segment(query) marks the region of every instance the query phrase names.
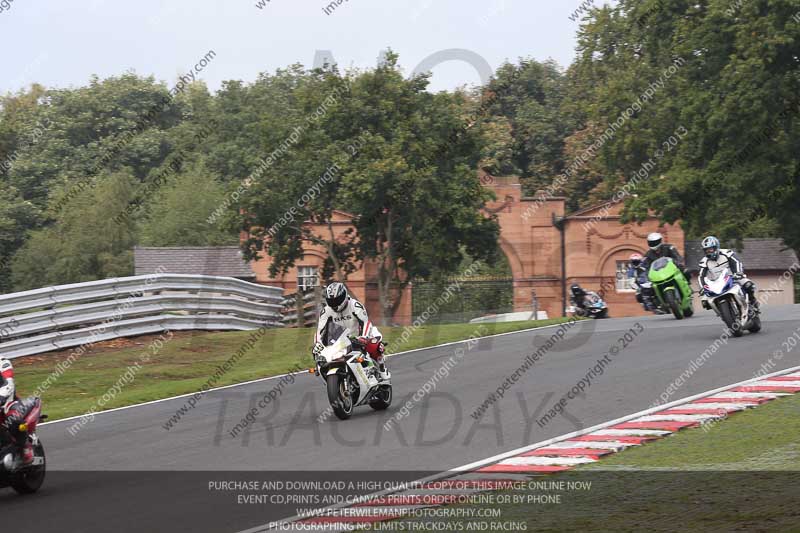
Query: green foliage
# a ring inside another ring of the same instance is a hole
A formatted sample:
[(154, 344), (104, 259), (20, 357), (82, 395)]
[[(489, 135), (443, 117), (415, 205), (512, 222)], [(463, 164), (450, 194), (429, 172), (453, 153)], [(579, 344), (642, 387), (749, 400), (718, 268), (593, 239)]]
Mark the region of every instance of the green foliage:
[(141, 223), (141, 244), (148, 246), (208, 246), (238, 244), (238, 235), (222, 230), (218, 225), (208, 223), (207, 218), (217, 207), (224, 193), (224, 188), (211, 174), (202, 163), (198, 163), (175, 177), (169, 184), (162, 187), (148, 204), (149, 214)]
[[(641, 219), (654, 211), (667, 223), (680, 220), (689, 237), (713, 233), (730, 242), (745, 237), (783, 237), (789, 246), (800, 250), (800, 130), (800, 28), (795, 0), (704, 1), (625, 0), (590, 11), (578, 31), (577, 58), (564, 72), (554, 62), (524, 58), (502, 65), (488, 85), (477, 90), (430, 93), (425, 75), (407, 79), (401, 74), (396, 54), (375, 70), (342, 74), (334, 67), (309, 71), (298, 65), (259, 75), (256, 82), (226, 81), (215, 95), (198, 81), (173, 98), (166, 84), (131, 72), (68, 89), (32, 88), (0, 97), (0, 278), (1, 291), (131, 273), (132, 245), (210, 245), (236, 242), (240, 230), (250, 234), (245, 249), (250, 258), (266, 251), (272, 256), (271, 273), (286, 272), (313, 244), (325, 249), (324, 279), (344, 279), (365, 260), (376, 266), (384, 309), (395, 304), (390, 292), (412, 279), (441, 277), (458, 270), (464, 252), (478, 260), (496, 256), (497, 223), (480, 212), (490, 193), (480, 185), (476, 171), (520, 175), (527, 195), (545, 187), (581, 157), (678, 59), (681, 64), (590, 158), (573, 169), (561, 190), (572, 210), (610, 198), (679, 127), (688, 132), (628, 198), (625, 219)], [(336, 210), (354, 214), (354, 230), (340, 236), (330, 221)], [(219, 209), (224, 229), (207, 221)], [(322, 233), (312, 233), (305, 221), (322, 223)]]
[(126, 220), (119, 224), (111, 223), (109, 214), (121, 211), (133, 198), (135, 180), (131, 171), (123, 170), (115, 173), (101, 176), (96, 188), (83, 191), (65, 206), (58, 224), (32, 231), (29, 238), (12, 260), (12, 278), (15, 291), (55, 284), (87, 281), (111, 277), (133, 275), (132, 249), (135, 242), (133, 222)]
[[(265, 246), (273, 259), (270, 266), (272, 273), (283, 272), (302, 256), (309, 242), (324, 246), (329, 251), (325, 275), (341, 279), (354, 269), (358, 260), (368, 260), (377, 264), (379, 292), (385, 311), (397, 304), (390, 293), (416, 276), (427, 276), (433, 271), (452, 271), (460, 264), (462, 247), (475, 257), (487, 258), (495, 248), (498, 229), (494, 220), (487, 218), (479, 211), (491, 194), (479, 184), (476, 168), (484, 140), (478, 129), (465, 126), (464, 117), (469, 114), (469, 102), (463, 94), (428, 93), (426, 76), (405, 79), (399, 71), (396, 55), (390, 55), (385, 63), (374, 70), (342, 76), (335, 70), (317, 70), (298, 81), (290, 97), (285, 99), (287, 120), (277, 124), (273, 147), (290, 144), (248, 190), (239, 205), (245, 212), (243, 227), (250, 233), (247, 249), (252, 258)], [(302, 222), (309, 219), (326, 225), (335, 209), (354, 214), (354, 232), (338, 238), (330, 225), (324, 235), (313, 235)]]
[(38, 213), (34, 205), (30, 202), (22, 199), (14, 188), (0, 181), (0, 291), (9, 292), (11, 288), (10, 279), (10, 264), (14, 253), (24, 242), (27, 231), (36, 221)]
[[(527, 57), (516, 64), (507, 63), (501, 66), (487, 87), (484, 99), (490, 102), (488, 109), (490, 116), (484, 127), (495, 156), (487, 158), (486, 169), (495, 174), (520, 174), (527, 191), (531, 193), (550, 184), (552, 179), (563, 170), (563, 142), (572, 129), (569, 117), (563, 110), (566, 79), (556, 64), (551, 61), (541, 63)], [(509, 142), (500, 144), (507, 138)]]
[(576, 73), (587, 74), (588, 118), (602, 125), (617, 115), (678, 58), (685, 62), (652, 100), (619, 130), (604, 150), (601, 168), (610, 175), (631, 175), (679, 127), (687, 128), (688, 136), (659, 163), (659, 179), (651, 179), (640, 186), (626, 213), (629, 217), (642, 218), (652, 209), (668, 222), (680, 220), (690, 235), (713, 233), (728, 241), (747, 236), (781, 236), (794, 249), (800, 249), (800, 193), (798, 175), (800, 90), (800, 24), (792, 18), (798, 10), (797, 2), (786, 0), (752, 0), (736, 5), (728, 0), (648, 2), (625, 0), (613, 7), (596, 10), (581, 31)]

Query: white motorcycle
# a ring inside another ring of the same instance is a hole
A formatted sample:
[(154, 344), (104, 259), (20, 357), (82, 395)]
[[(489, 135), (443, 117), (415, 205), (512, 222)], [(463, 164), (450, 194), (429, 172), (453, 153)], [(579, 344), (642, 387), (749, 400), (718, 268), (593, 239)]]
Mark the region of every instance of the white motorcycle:
[[(380, 381), (378, 367), (363, 347), (356, 343), (349, 336), (349, 330), (344, 329), (336, 340), (322, 350), (316, 359), (315, 373), (326, 381), (328, 398), (333, 411), (340, 420), (349, 419), (355, 407), (367, 404), (374, 410), (385, 410), (390, 406), (392, 399), (392, 388), (390, 376)], [(329, 335), (333, 337), (338, 333), (334, 325)]]
[(701, 300), (704, 308), (713, 310), (724, 322), (735, 337), (741, 337), (745, 329), (754, 334), (762, 329), (760, 314), (751, 304), (750, 298), (736, 281), (728, 268), (723, 268), (715, 271), (709, 271), (702, 281), (703, 296)]

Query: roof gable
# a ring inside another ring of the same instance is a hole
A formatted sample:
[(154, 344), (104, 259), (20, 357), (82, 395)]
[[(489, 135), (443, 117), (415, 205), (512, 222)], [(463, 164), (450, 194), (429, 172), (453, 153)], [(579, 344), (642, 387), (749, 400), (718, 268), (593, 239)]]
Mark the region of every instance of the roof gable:
[[(743, 246), (737, 253), (744, 264), (745, 271), (750, 270), (765, 270), (788, 271), (798, 260), (796, 253), (785, 245), (781, 239), (763, 239), (747, 238), (742, 241)], [(704, 256), (700, 240), (686, 241), (686, 255), (687, 267), (691, 270), (698, 270), (697, 264)]]

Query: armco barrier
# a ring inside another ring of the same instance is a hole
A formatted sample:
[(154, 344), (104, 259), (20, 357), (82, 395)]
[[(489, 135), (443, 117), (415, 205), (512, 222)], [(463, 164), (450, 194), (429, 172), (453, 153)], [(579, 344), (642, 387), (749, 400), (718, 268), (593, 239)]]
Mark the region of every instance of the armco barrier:
[(50, 287), (0, 296), (0, 330), (5, 332), (0, 343), (0, 356), (11, 358), (77, 346), (88, 343), (167, 330), (250, 330), (265, 326), (278, 327), (282, 326), (283, 290), (277, 287), (267, 287), (232, 278), (197, 275), (158, 274), (150, 276), (137, 276)]

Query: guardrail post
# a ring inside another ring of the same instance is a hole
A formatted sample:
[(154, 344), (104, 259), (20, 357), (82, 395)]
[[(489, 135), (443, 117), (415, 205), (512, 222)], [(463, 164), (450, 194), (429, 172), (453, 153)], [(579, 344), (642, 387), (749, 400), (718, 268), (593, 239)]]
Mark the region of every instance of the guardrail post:
[(301, 328), (305, 326), (305, 309), (304, 294), (299, 287), (295, 297), (295, 304), (297, 315), (297, 327)]

